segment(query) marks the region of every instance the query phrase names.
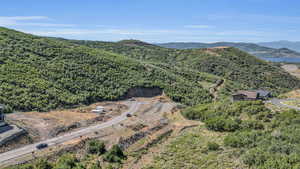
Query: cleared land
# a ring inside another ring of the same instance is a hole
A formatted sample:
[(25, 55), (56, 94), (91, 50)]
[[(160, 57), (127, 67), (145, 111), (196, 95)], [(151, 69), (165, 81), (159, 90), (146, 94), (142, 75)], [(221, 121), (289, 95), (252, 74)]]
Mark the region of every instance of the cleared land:
[[(114, 117), (119, 115), (128, 109), (128, 107), (125, 103), (121, 101), (122, 102), (106, 102), (98, 103), (88, 106), (74, 109), (62, 110), (58, 110), (47, 112), (25, 112), (15, 113), (7, 115), (7, 119), (12, 123), (16, 124), (24, 128), (29, 132), (30, 136), (36, 140), (42, 140), (47, 139), (66, 132), (76, 128), (83, 127), (99, 122), (103, 122), (108, 120)], [(103, 106), (106, 110), (105, 114), (100, 114), (94, 113), (91, 111), (97, 107), (95, 106)]]
[[(136, 138), (136, 133), (144, 133), (146, 137), (161, 131), (166, 130), (165, 127), (169, 126), (169, 122), (165, 117), (166, 113), (171, 113), (172, 109), (174, 108), (175, 104), (169, 101), (168, 98), (158, 97), (153, 98), (137, 98), (135, 102), (141, 103), (137, 110), (133, 111), (134, 115), (126, 120), (121, 122), (122, 123), (113, 124), (104, 129), (94, 130), (90, 132), (91, 133), (83, 136), (83, 137), (66, 140), (63, 144), (55, 145), (51, 146), (51, 148), (41, 151), (37, 151), (31, 154), (28, 154), (21, 158), (13, 159), (13, 161), (9, 161), (2, 164), (4, 166), (21, 162), (27, 161), (40, 156), (48, 156), (52, 159), (59, 152), (68, 152), (69, 147), (73, 147), (72, 152), (76, 151), (80, 154), (82, 154), (82, 147), (79, 146), (82, 141), (83, 143), (86, 139), (93, 138), (104, 140), (108, 146), (118, 143), (124, 145), (124, 146), (133, 144), (143, 138)], [(121, 116), (124, 116), (123, 112)], [(126, 105), (125, 102), (124, 100), (124, 105)], [(119, 116), (115, 118), (119, 118)]]
[(300, 70), (298, 66), (293, 64), (285, 64), (287, 65), (283, 65), (282, 68), (284, 69), (292, 75), (297, 77), (300, 78)]

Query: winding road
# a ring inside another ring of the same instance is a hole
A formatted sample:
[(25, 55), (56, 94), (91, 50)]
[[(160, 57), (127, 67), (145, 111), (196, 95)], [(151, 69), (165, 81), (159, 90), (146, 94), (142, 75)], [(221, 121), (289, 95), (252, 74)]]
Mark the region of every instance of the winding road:
[(140, 105), (144, 103), (136, 101), (132, 101), (130, 107), (128, 111), (121, 114), (121, 115), (114, 118), (106, 122), (85, 128), (72, 132), (66, 134), (61, 136), (56, 137), (36, 143), (24, 146), (24, 147), (16, 149), (0, 154), (0, 166), (5, 164), (8, 163), (12, 163), (17, 159), (29, 154), (37, 150), (36, 146), (39, 144), (44, 143), (48, 144), (49, 147), (62, 144), (68, 141), (72, 140), (99, 130), (102, 129), (107, 128), (119, 123), (124, 120), (128, 118), (127, 116), (128, 114), (132, 114), (138, 111)]

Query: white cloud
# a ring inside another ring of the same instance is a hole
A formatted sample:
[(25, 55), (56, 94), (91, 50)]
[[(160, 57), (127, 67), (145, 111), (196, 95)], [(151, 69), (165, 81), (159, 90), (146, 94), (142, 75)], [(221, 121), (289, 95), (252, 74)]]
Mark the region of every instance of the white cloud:
[[(30, 26), (47, 27), (72, 27), (75, 25), (69, 24), (62, 24), (50, 23), (46, 23), (32, 22), (34, 21), (46, 20), (50, 20), (50, 18), (46, 16), (9, 16), (11, 17), (4, 16), (0, 16), (0, 26)], [(31, 22), (27, 22), (27, 21), (31, 21)]]
[(62, 24), (46, 23), (20, 23), (15, 25), (26, 26), (32, 26), (47, 27), (73, 27), (76, 25), (72, 24)]
[(11, 21), (19, 21), (34, 20), (42, 20), (49, 19), (48, 17), (44, 16), (9, 16), (11, 17), (4, 16), (0, 16), (0, 20)]
[(44, 30), (40, 31), (32, 30), (22, 30), (25, 32), (37, 35), (46, 36), (55, 36), (74, 35), (91, 35), (104, 34), (123, 35), (153, 35), (172, 34), (190, 34), (190, 32), (178, 30), (169, 30), (165, 29), (159, 30), (153, 30), (143, 29), (145, 30), (139, 29), (141, 30), (137, 29), (53, 29), (51, 30)]
[(185, 25), (184, 28), (188, 28), (197, 29), (203, 29), (212, 28), (212, 26), (208, 25)]

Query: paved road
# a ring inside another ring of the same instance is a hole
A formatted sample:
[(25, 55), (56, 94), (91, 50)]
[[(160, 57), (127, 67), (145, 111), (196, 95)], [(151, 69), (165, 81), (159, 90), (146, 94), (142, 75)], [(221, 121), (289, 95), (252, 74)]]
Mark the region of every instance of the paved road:
[(109, 127), (110, 127), (126, 119), (127, 118), (127, 114), (132, 114), (136, 112), (141, 104), (143, 104), (141, 102), (133, 101), (128, 111), (121, 114), (121, 115), (114, 118), (109, 121), (96, 125), (85, 128), (60, 136), (56, 137), (40, 142), (25, 146), (24, 147), (13, 150), (0, 154), (0, 165), (2, 165), (6, 163), (13, 162), (17, 159), (27, 154), (29, 154), (37, 150), (36, 146), (41, 143), (47, 143), (49, 147), (52, 146), (62, 144), (73, 139), (78, 138), (81, 136), (86, 135), (95, 131)]
[(283, 108), (288, 108), (298, 110), (300, 111), (300, 108), (296, 106), (286, 105), (288, 104), (284, 104), (281, 102), (289, 101), (298, 100), (296, 99), (273, 99), (268, 102), (270, 102), (275, 105)]

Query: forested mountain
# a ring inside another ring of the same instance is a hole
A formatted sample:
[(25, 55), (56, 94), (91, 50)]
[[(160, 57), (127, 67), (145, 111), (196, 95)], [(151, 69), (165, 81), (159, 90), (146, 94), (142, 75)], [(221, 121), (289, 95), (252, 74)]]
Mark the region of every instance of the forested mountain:
[(284, 47), (276, 49), (259, 45), (252, 43), (239, 43), (227, 42), (207, 43), (183, 43), (177, 42), (179, 43), (173, 42), (175, 43), (169, 43), (157, 44), (160, 46), (168, 48), (184, 49), (201, 48), (208, 48), (224, 46), (230, 47), (234, 47), (246, 52), (247, 52), (258, 57), (300, 57), (300, 53), (297, 52)]
[(0, 28), (0, 103), (12, 106), (16, 110), (28, 111), (33, 110), (45, 111), (61, 107), (68, 107), (81, 104), (88, 104), (103, 100), (115, 100), (125, 95), (128, 89), (139, 86), (146, 87), (158, 87), (163, 89), (168, 96), (177, 101), (190, 105), (202, 102), (207, 102), (211, 100), (209, 92), (196, 82), (208, 80), (213, 83), (218, 79), (211, 77), (207, 78), (207, 74), (186, 70), (180, 70), (179, 74), (175, 68), (170, 70), (116, 54), (102, 50), (90, 48), (63, 41), (35, 36), (30, 35), (3, 28)]
[(279, 68), (234, 48), (216, 49), (196, 49), (188, 50), (168, 49), (138, 41), (128, 40), (115, 43), (109, 42), (79, 41), (40, 37), (19, 32), (4, 28), (0, 28), (0, 103), (9, 105), (17, 110), (28, 111), (32, 110), (45, 111), (52, 109), (64, 107), (65, 108), (82, 104), (89, 104), (103, 100), (115, 100), (123, 97), (130, 88), (137, 87), (159, 87), (173, 100), (189, 105), (211, 101), (212, 97), (207, 89), (199, 83), (205, 81), (213, 84), (219, 79), (226, 78), (226, 88), (221, 92), (228, 94), (235, 90), (242, 88), (266, 88), (276, 92), (282, 92), (300, 86), (300, 81)]
[(173, 66), (184, 67), (207, 73), (213, 74), (238, 83), (249, 88), (264, 88), (275, 91), (283, 91), (290, 88), (299, 87), (299, 80), (289, 74), (281, 69), (255, 57), (239, 50), (235, 48), (187, 49), (183, 50), (159, 47), (135, 40), (127, 40), (125, 41), (121, 41), (117, 43), (108, 42), (86, 41), (71, 41), (74, 43), (84, 45), (95, 48), (98, 48), (117, 53), (133, 58), (141, 60), (147, 60), (156, 63), (166, 63)]

